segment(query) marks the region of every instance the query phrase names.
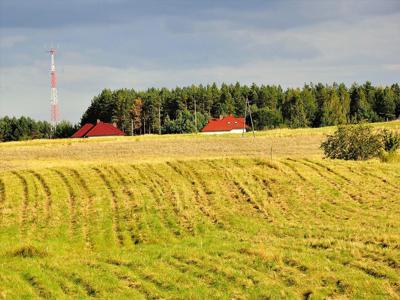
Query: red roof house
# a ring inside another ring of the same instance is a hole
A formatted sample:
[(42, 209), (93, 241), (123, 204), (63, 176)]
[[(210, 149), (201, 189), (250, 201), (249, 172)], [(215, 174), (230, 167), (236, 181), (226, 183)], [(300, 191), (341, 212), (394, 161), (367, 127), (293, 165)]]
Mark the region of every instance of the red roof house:
[(72, 138), (89, 137), (113, 136), (123, 136), (125, 132), (123, 132), (117, 128), (115, 124), (105, 123), (98, 120), (96, 125), (95, 125), (88, 123), (83, 126), (73, 135), (72, 134)]
[(75, 138), (80, 138), (84, 137), (86, 133), (91, 130), (94, 126), (93, 124), (88, 123), (83, 126), (76, 132), (70, 137)]
[(206, 126), (202, 129), (202, 133), (209, 134), (234, 133), (243, 133), (248, 127), (245, 123), (245, 119), (242, 117), (235, 117), (232, 115), (230, 115), (225, 117), (217, 119), (210, 119)]

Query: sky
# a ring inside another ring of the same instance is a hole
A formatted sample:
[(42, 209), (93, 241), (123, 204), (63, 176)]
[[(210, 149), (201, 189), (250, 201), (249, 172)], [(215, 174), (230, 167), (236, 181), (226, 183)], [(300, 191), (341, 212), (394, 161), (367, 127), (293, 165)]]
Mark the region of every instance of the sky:
[(252, 84), (279, 84), (284, 87), (300, 87), (309, 82), (320, 82), (324, 83), (343, 82), (348, 85), (370, 81), (376, 85), (388, 85), (400, 81), (400, 0), (359, 0), (255, 1), (181, 0), (138, 1), (122, 0), (0, 0), (0, 116), (29, 116), (35, 119), (50, 120), (50, 58), (46, 50), (57, 46), (56, 64), (58, 79), (58, 95), (62, 119), (77, 123), (94, 96), (98, 95), (103, 88), (131, 88), (142, 90), (151, 87), (173, 87), (218, 82)]

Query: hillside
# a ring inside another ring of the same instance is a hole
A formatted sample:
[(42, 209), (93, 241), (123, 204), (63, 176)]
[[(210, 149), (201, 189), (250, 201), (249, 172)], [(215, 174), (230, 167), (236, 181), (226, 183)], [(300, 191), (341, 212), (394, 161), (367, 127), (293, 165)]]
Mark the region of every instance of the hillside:
[[(73, 298), (130, 299), (221, 299), (335, 298), (400, 298), (400, 164), (382, 164), (378, 161), (354, 162), (323, 160), (318, 145), (324, 134), (332, 129), (280, 130), (260, 134), (255, 139), (230, 136), (214, 137), (173, 136), (117, 139), (42, 141), (0, 144), (1, 166), (0, 185), (0, 299)], [(272, 144), (274, 150), (272, 162), (269, 151)]]

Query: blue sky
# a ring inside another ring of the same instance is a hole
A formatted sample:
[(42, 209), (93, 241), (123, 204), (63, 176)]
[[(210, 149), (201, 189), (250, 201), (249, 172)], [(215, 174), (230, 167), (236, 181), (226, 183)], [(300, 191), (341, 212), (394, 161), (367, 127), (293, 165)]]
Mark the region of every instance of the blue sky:
[(151, 87), (171, 87), (214, 82), (280, 84), (284, 87), (302, 86), (306, 82), (343, 82), (347, 84), (371, 80), (376, 86), (400, 82), (400, 0), (326, 1), (187, 1), (71, 0), (67, 1), (47, 0), (0, 0), (0, 115), (26, 115), (38, 119), (48, 120), (50, 103), (49, 58), (45, 51), (52, 45), (58, 46), (57, 61), (59, 99), (62, 118), (74, 122), (78, 121), (93, 97), (104, 88), (134, 88), (139, 90)]

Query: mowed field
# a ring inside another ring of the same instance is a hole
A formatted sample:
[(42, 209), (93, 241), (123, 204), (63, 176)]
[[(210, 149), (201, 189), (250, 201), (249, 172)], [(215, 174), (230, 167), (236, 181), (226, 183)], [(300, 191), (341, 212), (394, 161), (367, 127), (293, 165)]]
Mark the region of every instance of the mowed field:
[[(87, 299), (252, 299), (400, 299), (400, 165), (396, 163), (335, 161), (323, 159), (319, 144), (334, 128), (292, 130), (282, 129), (257, 133), (255, 140), (250, 133), (244, 137), (227, 135), (218, 137), (197, 135), (108, 138), (79, 140), (37, 141), (0, 144), (0, 299)], [(400, 121), (374, 125), (400, 130)]]

